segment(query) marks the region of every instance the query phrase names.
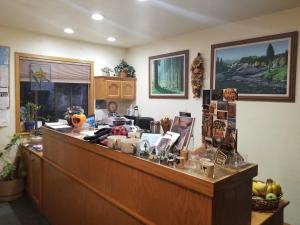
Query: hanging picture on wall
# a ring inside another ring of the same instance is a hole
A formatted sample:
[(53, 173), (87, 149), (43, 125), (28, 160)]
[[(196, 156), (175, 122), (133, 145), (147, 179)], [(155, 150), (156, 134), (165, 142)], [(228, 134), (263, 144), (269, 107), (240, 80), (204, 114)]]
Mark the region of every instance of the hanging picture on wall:
[(9, 108), (9, 69), (10, 59), (10, 47), (0, 46), (0, 109), (5, 109)]
[(295, 85), (296, 73), (297, 51), (298, 32), (286, 33), (256, 38), (231, 42), (227, 43), (217, 44), (211, 46), (211, 89), (221, 90), (228, 88), (237, 88), (239, 95), (239, 100), (266, 101), (278, 101), (295, 102)]
[(175, 52), (167, 54), (154, 56), (149, 57), (149, 98), (188, 98), (188, 78), (189, 54), (189, 50), (185, 50), (183, 51)]

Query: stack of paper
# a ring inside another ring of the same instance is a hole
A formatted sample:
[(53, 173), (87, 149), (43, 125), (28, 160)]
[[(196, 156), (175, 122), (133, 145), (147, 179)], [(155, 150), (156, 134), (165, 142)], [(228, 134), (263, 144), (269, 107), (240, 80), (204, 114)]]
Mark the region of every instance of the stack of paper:
[(50, 123), (45, 123), (45, 127), (46, 126), (53, 129), (64, 129), (73, 128), (67, 124), (63, 122), (48, 122)]

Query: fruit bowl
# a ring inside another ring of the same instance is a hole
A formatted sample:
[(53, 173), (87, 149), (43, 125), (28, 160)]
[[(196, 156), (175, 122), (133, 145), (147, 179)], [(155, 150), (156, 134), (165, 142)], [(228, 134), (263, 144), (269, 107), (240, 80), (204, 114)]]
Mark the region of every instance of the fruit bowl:
[(252, 195), (253, 193), (252, 200), (252, 209), (255, 210), (266, 211), (270, 210), (277, 209), (281, 198), (283, 194), (282, 191), (281, 186), (277, 183), (271, 179), (270, 178), (265, 182), (254, 180), (253, 179), (252, 186)]
[(256, 196), (252, 196), (252, 208), (253, 210), (262, 211), (266, 211), (270, 210), (277, 209), (280, 201), (280, 195), (277, 199), (273, 200), (267, 200), (261, 197)]

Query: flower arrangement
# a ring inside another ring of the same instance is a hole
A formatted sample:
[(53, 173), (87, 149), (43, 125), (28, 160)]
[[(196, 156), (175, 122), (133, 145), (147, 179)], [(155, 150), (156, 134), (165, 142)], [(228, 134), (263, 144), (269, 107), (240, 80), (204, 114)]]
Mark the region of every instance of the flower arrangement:
[(38, 113), (41, 108), (42, 107), (34, 103), (30, 102), (28, 102), (25, 107), (23, 105), (20, 110), (22, 122), (23, 120), (25, 127), (26, 132), (27, 131), (33, 131), (36, 127), (36, 122), (39, 117), (38, 118)]
[(110, 72), (114, 72), (113, 71), (112, 69), (108, 67), (105, 67), (101, 69), (101, 70), (105, 76), (110, 76)]
[(67, 120), (69, 125), (73, 126), (72, 121), (72, 116), (75, 114), (84, 114), (84, 109), (80, 106), (70, 106), (72, 107), (68, 107), (66, 113), (65, 111), (64, 116), (65, 120)]
[(125, 60), (121, 60), (120, 64), (119, 64), (114, 68), (115, 74), (116, 75), (122, 77), (135, 77), (135, 71), (134, 67), (129, 65)]
[(21, 112), (22, 116), (21, 116), (24, 121), (29, 122), (35, 121), (37, 119), (37, 115), (41, 107), (41, 106), (38, 105), (34, 103), (30, 102), (28, 102), (25, 107), (22, 108)]

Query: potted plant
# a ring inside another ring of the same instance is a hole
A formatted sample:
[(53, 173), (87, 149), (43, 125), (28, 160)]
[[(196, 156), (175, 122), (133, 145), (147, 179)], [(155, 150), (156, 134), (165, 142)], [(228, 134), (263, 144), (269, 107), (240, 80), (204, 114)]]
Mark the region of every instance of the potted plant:
[(70, 106), (72, 107), (68, 107), (66, 113), (65, 111), (64, 116), (65, 120), (67, 120), (69, 125), (72, 126), (73, 126), (72, 120), (72, 116), (75, 114), (84, 114), (84, 109), (80, 106)]
[(22, 195), (24, 190), (24, 179), (25, 174), (23, 168), (21, 153), (19, 146), (21, 139), (21, 137), (15, 134), (10, 141), (0, 153), (0, 201), (11, 201), (16, 199)]
[(21, 115), (22, 119), (24, 122), (25, 130), (27, 131), (31, 131), (35, 129), (36, 125), (37, 116), (39, 111), (41, 107), (41, 106), (38, 105), (34, 103), (30, 102), (28, 102), (25, 107), (24, 106), (21, 110)]
[(100, 70), (102, 71), (104, 76), (110, 76), (110, 72), (113, 72), (113, 70), (108, 67), (105, 67)]
[(135, 77), (135, 71), (134, 67), (130, 66), (125, 60), (121, 60), (120, 64), (119, 64), (114, 68), (115, 74), (115, 75), (119, 76), (123, 78), (126, 77)]

